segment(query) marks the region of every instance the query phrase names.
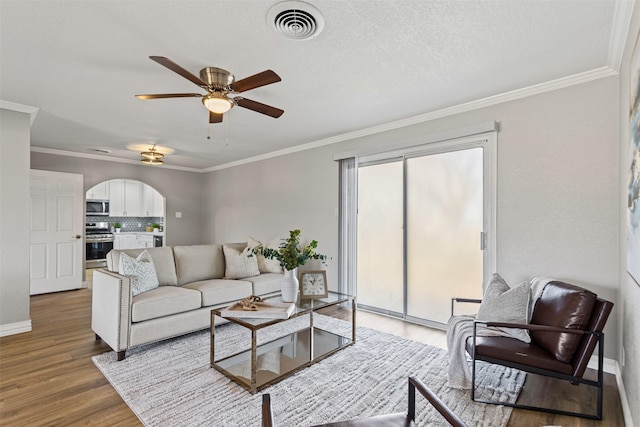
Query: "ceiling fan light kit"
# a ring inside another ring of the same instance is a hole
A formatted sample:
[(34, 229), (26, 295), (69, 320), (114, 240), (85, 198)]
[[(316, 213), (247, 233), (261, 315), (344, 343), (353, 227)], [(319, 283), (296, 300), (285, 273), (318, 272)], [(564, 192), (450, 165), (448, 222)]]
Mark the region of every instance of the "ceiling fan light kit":
[(217, 114), (221, 114), (225, 113), (231, 109), (234, 105), (222, 92), (214, 91), (203, 97), (202, 102), (208, 110), (212, 112)]

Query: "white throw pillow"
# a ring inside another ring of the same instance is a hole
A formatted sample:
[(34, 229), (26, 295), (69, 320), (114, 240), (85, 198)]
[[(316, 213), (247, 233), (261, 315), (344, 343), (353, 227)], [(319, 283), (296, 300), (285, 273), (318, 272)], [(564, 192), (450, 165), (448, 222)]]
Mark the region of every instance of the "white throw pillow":
[(260, 274), (258, 267), (257, 256), (248, 256), (251, 248), (247, 247), (241, 252), (228, 246), (224, 245), (223, 250), (225, 257), (225, 279), (239, 279), (256, 276)]
[[(525, 324), (529, 324), (529, 314), (530, 286), (528, 282), (523, 282), (511, 289), (500, 275), (496, 273), (492, 277), (489, 284), (486, 289), (476, 319), (486, 321), (503, 322)], [(531, 342), (528, 330), (524, 329), (504, 328), (496, 328), (519, 340), (527, 343)]]
[(133, 258), (124, 253), (120, 253), (119, 268), (119, 274), (129, 277), (131, 283), (132, 295), (135, 296), (144, 292), (157, 288), (159, 283), (153, 261), (147, 250), (143, 250), (136, 259)]
[[(261, 273), (282, 273), (283, 271), (282, 267), (280, 266), (280, 262), (276, 259), (268, 259), (261, 255), (257, 255), (258, 268)], [(263, 247), (276, 250), (280, 249), (280, 244), (282, 239), (275, 238)], [(247, 247), (251, 249), (262, 245), (261, 242), (249, 236)]]

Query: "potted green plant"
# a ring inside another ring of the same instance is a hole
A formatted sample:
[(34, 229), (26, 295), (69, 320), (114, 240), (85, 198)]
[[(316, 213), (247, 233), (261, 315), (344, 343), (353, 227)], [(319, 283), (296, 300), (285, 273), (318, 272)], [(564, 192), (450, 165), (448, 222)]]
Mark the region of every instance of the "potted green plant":
[(318, 244), (317, 240), (312, 240), (308, 245), (302, 246), (300, 242), (300, 230), (291, 230), (288, 240), (285, 238), (278, 249), (266, 248), (261, 245), (251, 249), (254, 255), (261, 255), (268, 259), (277, 259), (284, 270), (284, 278), (282, 288), (282, 298), (284, 302), (295, 302), (297, 299), (298, 287), (297, 268), (310, 260), (319, 260), (325, 263), (327, 259), (327, 256), (316, 251)]
[(156, 223), (154, 223), (151, 225), (153, 232), (158, 232), (160, 229), (160, 224)]
[(119, 222), (115, 222), (114, 224), (114, 228), (115, 232), (120, 232), (121, 230), (122, 224)]

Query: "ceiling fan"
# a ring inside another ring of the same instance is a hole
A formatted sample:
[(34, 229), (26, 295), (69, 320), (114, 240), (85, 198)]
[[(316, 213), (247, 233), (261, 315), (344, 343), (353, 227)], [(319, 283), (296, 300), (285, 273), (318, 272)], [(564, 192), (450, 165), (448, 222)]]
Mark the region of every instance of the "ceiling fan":
[(166, 57), (158, 56), (150, 56), (149, 58), (171, 70), (206, 90), (207, 94), (191, 93), (149, 94), (134, 95), (139, 99), (181, 98), (188, 97), (202, 98), (202, 102), (209, 111), (209, 123), (219, 123), (223, 121), (223, 114), (236, 105), (260, 113), (276, 118), (280, 117), (285, 112), (283, 110), (242, 97), (229, 97), (229, 94), (236, 94), (281, 81), (280, 77), (272, 70), (267, 70), (240, 80), (236, 81), (235, 76), (228, 71), (220, 68), (210, 67), (203, 68), (200, 72), (200, 77), (198, 77)]

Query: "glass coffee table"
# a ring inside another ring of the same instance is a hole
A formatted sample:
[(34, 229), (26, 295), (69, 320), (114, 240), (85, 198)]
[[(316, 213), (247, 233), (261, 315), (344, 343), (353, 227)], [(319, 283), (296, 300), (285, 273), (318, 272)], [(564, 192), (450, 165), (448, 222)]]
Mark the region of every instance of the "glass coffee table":
[[(318, 299), (300, 300), (295, 304), (295, 309), (288, 319), (230, 317), (224, 317), (227, 321), (241, 326), (250, 331), (250, 343), (245, 350), (223, 357), (216, 357), (215, 316), (221, 317), (222, 308), (211, 310), (210, 365), (240, 385), (253, 394), (329, 356), (342, 349), (355, 343), (356, 339), (356, 316), (355, 297), (330, 291), (327, 297)], [(332, 323), (324, 321), (322, 317), (317, 317), (319, 311), (328, 316), (342, 310), (341, 303), (350, 305), (351, 323), (350, 328), (346, 328), (344, 323), (337, 328), (326, 328)], [(264, 297), (265, 302), (281, 302), (280, 293)], [(271, 336), (265, 339), (258, 340), (258, 331), (269, 328), (261, 332)]]

